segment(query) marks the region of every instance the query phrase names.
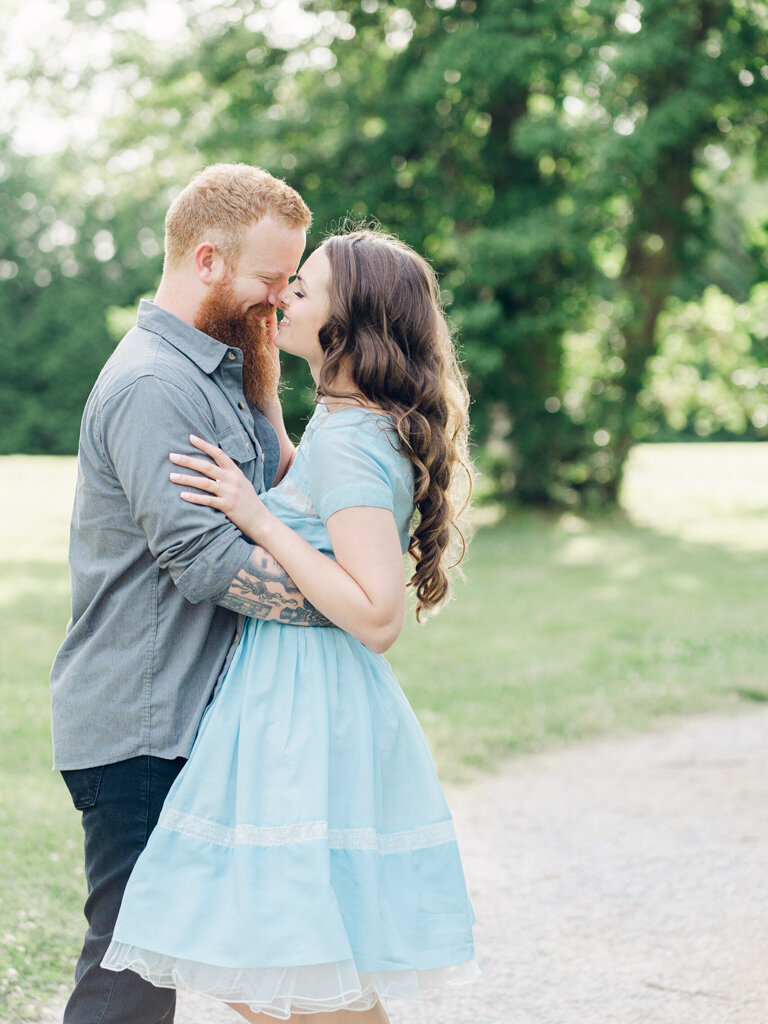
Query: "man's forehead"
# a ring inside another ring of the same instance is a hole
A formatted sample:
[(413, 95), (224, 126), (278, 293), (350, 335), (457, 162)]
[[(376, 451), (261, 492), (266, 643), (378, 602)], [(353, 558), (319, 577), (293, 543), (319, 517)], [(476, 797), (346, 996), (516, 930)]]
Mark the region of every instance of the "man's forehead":
[(299, 264), (305, 246), (306, 238), (304, 230), (277, 221), (270, 217), (265, 217), (244, 231), (239, 261), (250, 270), (263, 276), (279, 277), (294, 274)]

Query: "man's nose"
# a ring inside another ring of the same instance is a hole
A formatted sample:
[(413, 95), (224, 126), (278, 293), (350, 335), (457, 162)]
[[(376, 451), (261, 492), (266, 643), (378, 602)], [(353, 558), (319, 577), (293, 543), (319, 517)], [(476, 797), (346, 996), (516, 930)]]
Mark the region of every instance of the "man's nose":
[(288, 305), (288, 294), (289, 288), (287, 285), (281, 290), (276, 290), (268, 296), (271, 304), (283, 309)]

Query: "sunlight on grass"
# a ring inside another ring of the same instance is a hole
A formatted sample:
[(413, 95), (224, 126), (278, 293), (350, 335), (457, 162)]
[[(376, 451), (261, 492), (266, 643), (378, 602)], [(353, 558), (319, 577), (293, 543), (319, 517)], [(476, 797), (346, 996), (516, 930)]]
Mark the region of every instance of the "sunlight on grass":
[(51, 561), (61, 568), (63, 559), (66, 563), (68, 533), (77, 473), (76, 458), (36, 456), (8, 456), (0, 458), (0, 489), (4, 497), (0, 514), (0, 561)]
[(9, 457), (0, 459), (0, 489), (5, 497), (0, 515), (0, 678), (0, 773), (0, 875), (4, 883), (0, 890), (0, 1020), (36, 1020), (36, 1008), (42, 996), (58, 988), (70, 973), (84, 930), (81, 909), (84, 887), (79, 819), (73, 811), (60, 778), (51, 771), (48, 676), (52, 659), (62, 637), (69, 612), (69, 583), (66, 562), (68, 525), (76, 474), (74, 459)]
[(757, 443), (640, 445), (631, 452), (621, 501), (632, 521), (684, 540), (721, 544), (736, 551), (766, 552), (768, 545), (768, 443)]
[(470, 778), (473, 768), (491, 768), (500, 756), (597, 734), (644, 727), (659, 715), (728, 706), (742, 700), (768, 700), (764, 666), (767, 650), (764, 592), (768, 555), (768, 444), (641, 446), (632, 453), (623, 495), (624, 511), (588, 520), (572, 514), (515, 513), (491, 530), (480, 531), (467, 561), (468, 586), (458, 588), (456, 600), (423, 630), (410, 624), (393, 652), (393, 664), (424, 725), (444, 776)]

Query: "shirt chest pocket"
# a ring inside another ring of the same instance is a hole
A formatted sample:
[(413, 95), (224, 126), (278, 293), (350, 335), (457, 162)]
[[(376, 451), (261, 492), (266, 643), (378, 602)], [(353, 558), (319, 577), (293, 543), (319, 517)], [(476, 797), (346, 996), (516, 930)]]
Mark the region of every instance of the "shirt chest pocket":
[(252, 441), (243, 430), (235, 429), (229, 429), (217, 433), (217, 443), (222, 450), (226, 454), (236, 462), (245, 475), (258, 491), (263, 490), (263, 458), (257, 443)]

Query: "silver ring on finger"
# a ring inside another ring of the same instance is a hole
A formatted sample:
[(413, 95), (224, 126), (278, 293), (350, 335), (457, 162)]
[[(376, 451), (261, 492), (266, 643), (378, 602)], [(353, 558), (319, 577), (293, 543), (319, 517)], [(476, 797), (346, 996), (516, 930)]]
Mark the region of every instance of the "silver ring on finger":
[(218, 496), (221, 483), (221, 481), (218, 477), (215, 482), (215, 487), (214, 492), (213, 492), (215, 496)]

